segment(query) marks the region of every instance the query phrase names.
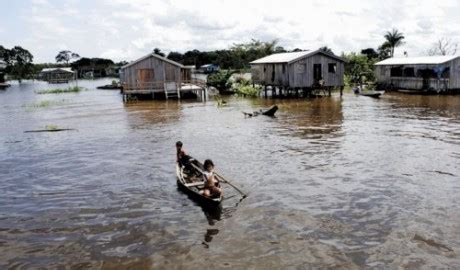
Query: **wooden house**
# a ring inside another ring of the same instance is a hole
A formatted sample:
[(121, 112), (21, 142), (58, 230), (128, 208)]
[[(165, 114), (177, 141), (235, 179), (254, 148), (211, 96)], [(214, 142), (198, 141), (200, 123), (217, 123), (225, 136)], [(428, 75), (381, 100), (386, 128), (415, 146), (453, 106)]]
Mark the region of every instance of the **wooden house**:
[(443, 92), (451, 92), (460, 90), (460, 55), (455, 56), (437, 56), (415, 57), (390, 58), (379, 62), (374, 65), (374, 70), (379, 88), (387, 89), (417, 90)]
[(344, 86), (344, 60), (339, 57), (320, 50), (314, 51), (306, 51), (282, 53), (273, 54), (254, 61), (250, 63), (253, 82), (264, 86), (270, 86), (275, 89), (279, 88), (281, 92), (284, 88), (288, 91), (293, 89), (298, 90), (300, 89), (309, 92), (315, 89), (321, 88), (331, 90), (332, 88)]
[(122, 90), (123, 95), (128, 98), (132, 95), (149, 95), (153, 98), (157, 97), (164, 97), (167, 99), (171, 97), (180, 98), (182, 93), (187, 92), (193, 92), (200, 96), (204, 100), (206, 93), (206, 82), (196, 79), (192, 79), (191, 73), (191, 69), (186, 67), (181, 64), (159, 55), (151, 53), (126, 65), (121, 67), (120, 72), (120, 81), (123, 89)]
[(75, 79), (75, 72), (70, 69), (72, 68), (68, 67), (60, 67), (58, 68), (45, 68), (41, 70), (39, 74), (39, 78), (50, 83), (68, 83), (68, 81)]

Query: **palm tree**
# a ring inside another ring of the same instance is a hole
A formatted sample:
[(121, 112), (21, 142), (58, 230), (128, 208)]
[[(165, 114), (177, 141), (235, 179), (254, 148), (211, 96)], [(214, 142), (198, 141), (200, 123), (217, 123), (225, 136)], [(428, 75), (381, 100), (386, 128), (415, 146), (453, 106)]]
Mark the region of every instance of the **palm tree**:
[(403, 44), (404, 35), (396, 29), (392, 29), (392, 31), (388, 31), (384, 36), (386, 40), (386, 42), (391, 49), (391, 57), (393, 57), (395, 48)]

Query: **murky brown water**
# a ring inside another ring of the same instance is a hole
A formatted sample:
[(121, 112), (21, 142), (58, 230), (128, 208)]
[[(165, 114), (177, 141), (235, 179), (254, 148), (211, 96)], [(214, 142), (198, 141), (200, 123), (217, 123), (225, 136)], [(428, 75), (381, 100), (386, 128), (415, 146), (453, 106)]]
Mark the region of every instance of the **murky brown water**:
[[(250, 100), (230, 98), (226, 107), (217, 107), (214, 102), (151, 101), (123, 104), (117, 91), (95, 90), (94, 86), (105, 82), (79, 82), (91, 90), (75, 94), (39, 95), (33, 91), (49, 86), (42, 83), (15, 85), (0, 93), (0, 191), (0, 268), (28, 268), (70, 266), (75, 268), (134, 269), (214, 268), (245, 269), (330, 267), (386, 269), (400, 267), (417, 269), (421, 267), (460, 268), (460, 97), (415, 96), (387, 93), (379, 100), (347, 94), (342, 98), (337, 97), (306, 100)], [(187, 150), (199, 159), (212, 158), (221, 172), (249, 193), (249, 197), (238, 204), (238, 194), (227, 186), (224, 208), (220, 216), (206, 212), (177, 190), (174, 171), (174, 142), (179, 139), (184, 141)], [(280, 107), (277, 118), (259, 117), (245, 119), (240, 111), (256, 110), (275, 103)], [(40, 129), (47, 125), (78, 129), (74, 131), (50, 133), (24, 133), (25, 130)], [(55, 100), (48, 106), (38, 106), (42, 100)]]

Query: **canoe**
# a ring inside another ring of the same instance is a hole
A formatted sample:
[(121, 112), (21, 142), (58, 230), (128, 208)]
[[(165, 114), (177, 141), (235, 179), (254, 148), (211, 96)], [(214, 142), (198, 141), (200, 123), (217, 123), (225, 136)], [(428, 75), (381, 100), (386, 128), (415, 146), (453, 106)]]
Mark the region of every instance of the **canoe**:
[(274, 105), (268, 109), (264, 111), (262, 111), (262, 115), (270, 116), (274, 116), (277, 110), (278, 110), (278, 106), (276, 105)]
[(266, 110), (260, 109), (260, 111), (255, 111), (251, 113), (245, 112), (241, 112), (246, 116), (251, 117), (255, 116), (262, 115), (273, 117), (275, 117), (274, 116), (278, 109), (278, 107), (277, 105), (273, 105), (273, 106)]
[(356, 94), (369, 97), (375, 98), (379, 98), (383, 93), (382, 92), (378, 92), (372, 91), (374, 92), (362, 92), (356, 93)]
[(178, 163), (176, 163), (176, 167), (177, 183), (178, 187), (192, 199), (199, 203), (203, 206), (208, 207), (219, 207), (223, 199), (223, 195), (219, 196), (221, 197), (214, 198), (203, 196), (200, 192), (204, 187), (204, 183), (202, 174), (203, 168), (203, 164), (195, 159), (191, 158), (190, 163), (191, 165), (186, 168)]

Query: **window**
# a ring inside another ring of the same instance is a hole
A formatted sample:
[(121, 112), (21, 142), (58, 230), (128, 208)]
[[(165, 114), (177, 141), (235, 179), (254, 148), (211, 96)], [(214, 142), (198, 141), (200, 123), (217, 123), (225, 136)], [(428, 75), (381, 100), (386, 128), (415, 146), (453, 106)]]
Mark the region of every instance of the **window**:
[(412, 68), (404, 68), (403, 72), (403, 76), (406, 77), (415, 77), (415, 73), (414, 68), (410, 67)]
[(441, 78), (450, 78), (450, 67), (445, 67), (447, 68), (444, 68), (441, 74)]
[(286, 69), (286, 65), (283, 64), (282, 67), (282, 73), (285, 74)]
[(305, 71), (305, 64), (298, 64), (297, 67), (297, 73), (304, 73)]
[(403, 71), (404, 70), (400, 67), (392, 67), (390, 71), (390, 76), (393, 77), (402, 77)]
[(337, 71), (337, 64), (335, 63), (329, 63), (328, 66), (328, 72), (331, 73), (336, 73)]

